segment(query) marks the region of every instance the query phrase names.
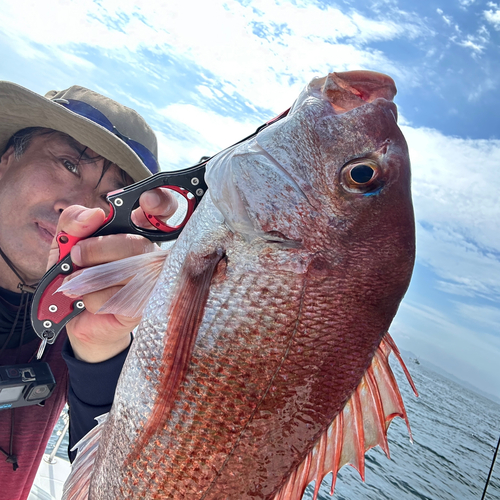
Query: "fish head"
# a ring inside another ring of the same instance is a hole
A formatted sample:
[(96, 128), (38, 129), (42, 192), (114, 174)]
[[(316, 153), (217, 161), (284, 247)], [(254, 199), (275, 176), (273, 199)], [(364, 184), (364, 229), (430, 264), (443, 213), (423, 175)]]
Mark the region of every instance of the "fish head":
[(323, 78), (315, 78), (307, 85), (291, 108), (288, 116), (263, 130), (253, 139), (224, 152), (209, 163), (207, 178), (212, 199), (223, 215), (229, 227), (249, 240), (258, 238), (307, 252), (319, 268), (329, 269), (341, 265), (353, 273), (359, 267), (367, 266), (372, 275), (395, 274), (394, 278), (406, 291), (413, 267), (415, 248), (414, 220), (410, 187), (410, 163), (407, 144), (397, 122), (397, 108), (393, 100), (397, 90), (393, 80), (386, 75), (368, 71), (353, 71), (341, 73), (332, 73)]

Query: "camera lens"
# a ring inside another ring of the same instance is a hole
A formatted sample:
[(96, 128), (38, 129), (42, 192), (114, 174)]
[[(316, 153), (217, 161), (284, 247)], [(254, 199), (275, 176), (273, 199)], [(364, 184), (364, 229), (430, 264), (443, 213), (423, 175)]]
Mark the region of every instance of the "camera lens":
[(41, 400), (47, 398), (50, 394), (51, 390), (49, 386), (45, 384), (33, 387), (29, 392), (26, 398), (26, 400), (30, 401), (37, 400)]

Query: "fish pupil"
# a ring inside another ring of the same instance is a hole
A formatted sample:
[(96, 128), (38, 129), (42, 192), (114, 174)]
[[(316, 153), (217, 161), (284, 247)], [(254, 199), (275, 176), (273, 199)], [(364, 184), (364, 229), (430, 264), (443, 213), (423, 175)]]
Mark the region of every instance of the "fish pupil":
[(372, 178), (374, 174), (374, 170), (370, 166), (362, 164), (364, 165), (358, 165), (352, 168), (350, 172), (350, 175), (353, 181), (359, 184), (363, 184), (369, 182)]

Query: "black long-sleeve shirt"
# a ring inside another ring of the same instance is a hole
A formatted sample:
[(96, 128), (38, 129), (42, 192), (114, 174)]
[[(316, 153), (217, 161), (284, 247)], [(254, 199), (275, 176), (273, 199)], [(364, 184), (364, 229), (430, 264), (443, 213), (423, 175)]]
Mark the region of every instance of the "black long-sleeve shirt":
[[(108, 412), (112, 404), (118, 379), (129, 349), (108, 360), (97, 363), (86, 363), (75, 358), (71, 345), (67, 339), (62, 350), (62, 355), (67, 365), (69, 374), (69, 382), (68, 399), (70, 419), (69, 450), (96, 425), (96, 417)], [(69, 451), (70, 460), (75, 459), (76, 451)]]

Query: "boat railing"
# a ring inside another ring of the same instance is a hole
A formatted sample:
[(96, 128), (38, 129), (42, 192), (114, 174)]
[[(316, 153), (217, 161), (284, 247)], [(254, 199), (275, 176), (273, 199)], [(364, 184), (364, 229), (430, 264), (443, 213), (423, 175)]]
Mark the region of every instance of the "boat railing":
[(44, 459), (47, 463), (52, 464), (57, 461), (55, 456), (60, 447), (65, 436), (68, 431), (69, 427), (69, 416), (66, 406), (60, 417), (63, 420), (64, 424), (63, 430), (57, 431), (58, 438), (50, 454), (48, 455), (44, 455)]

